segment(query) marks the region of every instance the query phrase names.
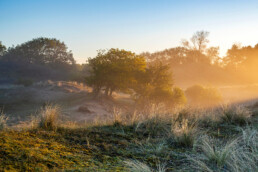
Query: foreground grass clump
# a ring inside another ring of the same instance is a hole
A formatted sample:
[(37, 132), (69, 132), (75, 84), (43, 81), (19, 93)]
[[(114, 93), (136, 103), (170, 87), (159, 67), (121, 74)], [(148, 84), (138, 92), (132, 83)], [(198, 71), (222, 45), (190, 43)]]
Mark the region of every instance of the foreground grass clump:
[(147, 165), (143, 163), (136, 160), (129, 160), (131, 161), (127, 160), (129, 161), (125, 161), (125, 163), (131, 171), (136, 172), (152, 172), (153, 170)]
[(40, 115), (39, 124), (39, 128), (41, 128), (47, 130), (55, 131), (57, 129), (58, 125), (58, 118), (60, 115), (60, 110), (59, 106), (55, 105), (47, 105), (41, 110)]
[(222, 141), (220, 140), (213, 139), (207, 136), (202, 137), (195, 147), (196, 155), (192, 156), (188, 156), (188, 158), (191, 162), (191, 168), (200, 171), (226, 171), (230, 172), (237, 171), (257, 171), (258, 167), (257, 162), (258, 164), (258, 135), (257, 130), (251, 129), (245, 129), (241, 135), (233, 140), (229, 141), (226, 144), (220, 143)]
[(159, 164), (157, 168), (156, 170), (155, 168), (155, 170), (151, 168), (147, 165), (143, 163), (136, 160), (128, 160), (126, 161), (125, 162), (126, 166), (128, 167), (130, 171), (135, 172), (154, 172), (152, 171), (159, 172), (166, 172), (167, 170), (165, 166), (166, 165), (161, 165)]
[(184, 119), (180, 122), (175, 122), (172, 127), (172, 134), (174, 139), (177, 144), (177, 145), (187, 147), (192, 147), (197, 136), (197, 128), (195, 123), (189, 124), (191, 123), (187, 120), (189, 119)]

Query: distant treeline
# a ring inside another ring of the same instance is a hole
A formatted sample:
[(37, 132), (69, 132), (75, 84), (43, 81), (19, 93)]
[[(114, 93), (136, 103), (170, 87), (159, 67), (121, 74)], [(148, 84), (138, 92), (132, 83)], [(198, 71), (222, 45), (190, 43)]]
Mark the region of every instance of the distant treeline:
[(182, 40), (182, 47), (176, 47), (153, 53), (146, 52), (141, 54), (146, 58), (149, 63), (156, 61), (162, 61), (162, 63), (168, 64), (173, 72), (175, 79), (177, 84), (184, 86), (184, 85), (188, 86), (192, 84), (197, 83), (216, 85), (252, 83), (258, 83), (258, 43), (254, 47), (250, 46), (242, 46), (239, 44), (233, 44), (231, 48), (229, 48), (225, 57), (219, 57), (219, 47), (207, 47), (209, 41), (207, 38), (209, 33), (204, 31), (200, 31), (195, 33), (189, 40)]
[[(208, 37), (209, 33), (204, 31), (198, 31), (188, 40), (182, 40), (182, 46), (168, 49), (153, 53), (145, 52), (139, 55), (144, 57), (148, 65), (155, 63), (158, 61), (169, 66), (170, 69), (173, 73), (174, 79), (177, 84), (181, 86), (188, 86), (196, 83), (217, 85), (222, 84), (230, 84), (253, 83), (258, 82), (258, 78), (257, 74), (258, 70), (258, 44), (253, 47), (251, 46), (242, 46), (234, 44), (227, 52), (226, 57), (219, 57), (219, 47), (208, 47)], [(72, 80), (85, 81), (85, 77), (88, 73), (89, 69), (88, 61), (83, 64), (77, 64), (71, 51), (69, 51), (65, 43), (56, 39), (44, 38), (37, 38), (19, 45), (7, 48), (0, 43), (0, 83), (7, 82), (15, 82), (16, 80), (25, 78), (37, 81), (49, 79), (56, 80)]]

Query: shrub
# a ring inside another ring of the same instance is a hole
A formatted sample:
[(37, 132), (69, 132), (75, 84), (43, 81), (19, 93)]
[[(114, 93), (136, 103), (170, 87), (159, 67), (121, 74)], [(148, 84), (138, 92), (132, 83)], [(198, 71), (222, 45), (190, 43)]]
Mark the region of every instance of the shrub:
[(217, 105), (222, 102), (222, 97), (220, 93), (216, 88), (208, 87), (204, 87), (200, 85), (194, 85), (194, 86), (187, 88), (185, 92), (187, 99), (190, 105), (201, 107), (209, 107)]
[(178, 87), (174, 87), (173, 90), (171, 98), (172, 106), (175, 107), (175, 106), (178, 107), (183, 107), (187, 102), (187, 100), (184, 93), (182, 89)]
[(4, 130), (6, 128), (6, 124), (8, 119), (2, 112), (0, 115), (0, 131)]
[(58, 123), (58, 117), (60, 114), (60, 110), (59, 106), (53, 105), (47, 105), (41, 110), (40, 115), (39, 128), (41, 128), (47, 130), (51, 130), (55, 131), (57, 129)]
[(223, 106), (221, 109), (221, 113), (220, 118), (221, 122), (225, 122), (229, 124), (245, 125), (246, 124), (250, 121), (251, 113), (248, 109), (242, 106)]

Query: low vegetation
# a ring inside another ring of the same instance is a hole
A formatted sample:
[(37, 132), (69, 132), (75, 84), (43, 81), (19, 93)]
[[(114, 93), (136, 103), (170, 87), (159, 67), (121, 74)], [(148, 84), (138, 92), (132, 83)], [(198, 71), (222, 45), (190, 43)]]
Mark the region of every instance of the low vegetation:
[(226, 143), (221, 143), (221, 140), (211, 138), (206, 135), (201, 138), (195, 148), (196, 155), (192, 156), (187, 156), (191, 162), (191, 168), (200, 171), (257, 171), (258, 167), (257, 166), (257, 162), (258, 157), (257, 150), (258, 147), (257, 142), (258, 140), (257, 129), (252, 129), (248, 128), (244, 130), (243, 129), (242, 134), (234, 139), (229, 141)]
[(8, 119), (1, 111), (0, 118), (0, 131), (4, 130), (6, 127), (7, 119)]
[(57, 106), (47, 105), (41, 110), (40, 114), (38, 126), (40, 128), (47, 130), (55, 131), (57, 129), (58, 125), (58, 118), (60, 114), (60, 108)]
[[(205, 111), (189, 109), (184, 109), (177, 112), (167, 112), (156, 109), (152, 110), (147, 113), (136, 113), (129, 115), (123, 112), (118, 109), (114, 109), (114, 116), (102, 123), (99, 121), (98, 125), (89, 124), (85, 125), (74, 125), (71, 127), (63, 125), (60, 119), (61, 112), (59, 107), (54, 105), (46, 105), (39, 113), (39, 118), (33, 118), (33, 127), (24, 128), (17, 130), (10, 128), (0, 131), (0, 168), (7, 171), (116, 171), (161, 171), (241, 171), (257, 171), (257, 152), (258, 148), (257, 117), (251, 116), (253, 112), (242, 107), (235, 107), (233, 115), (246, 114), (251, 120), (247, 123), (228, 122), (224, 117), (225, 108), (220, 108), (216, 110)], [(214, 115), (218, 117), (213, 119), (209, 118), (203, 114)], [(213, 125), (204, 126), (208, 123)]]
[(244, 125), (250, 122), (251, 116), (252, 115), (250, 111), (250, 110), (246, 109), (248, 108), (237, 106), (223, 106), (220, 118), (222, 122), (225, 122), (231, 124), (240, 125)]
[(186, 96), (189, 102), (192, 106), (205, 107), (210, 107), (220, 105), (218, 104), (222, 103), (222, 96), (220, 92), (215, 88), (210, 87), (206, 87), (199, 85), (195, 85), (186, 89), (185, 94), (186, 92)]

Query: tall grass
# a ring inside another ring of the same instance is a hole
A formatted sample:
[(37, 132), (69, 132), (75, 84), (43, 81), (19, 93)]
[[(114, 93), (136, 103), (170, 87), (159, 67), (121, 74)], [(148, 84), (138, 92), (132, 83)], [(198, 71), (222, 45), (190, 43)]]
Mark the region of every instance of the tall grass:
[(6, 128), (6, 124), (8, 119), (5, 115), (5, 114), (2, 113), (4, 112), (1, 112), (0, 117), (0, 131), (4, 130)]
[(242, 131), (242, 135), (239, 138), (238, 147), (237, 151), (231, 156), (230, 167), (232, 170), (233, 171), (239, 172), (244, 171), (258, 171), (258, 133), (256, 129), (248, 128)]
[(41, 110), (40, 115), (39, 124), (39, 128), (43, 128), (42, 129), (55, 131), (57, 129), (58, 125), (58, 118), (60, 114), (60, 110), (59, 106), (55, 105), (47, 105)]
[(155, 169), (153, 169), (144, 163), (141, 162), (136, 160), (128, 160), (124, 162), (125, 164), (131, 172), (166, 172), (167, 170), (165, 164), (161, 164), (159, 163)]
[(197, 134), (197, 130), (196, 123), (190, 123), (188, 119), (184, 119), (180, 122), (181, 121), (176, 121), (176, 122), (172, 124), (172, 133), (174, 140), (177, 144), (178, 145), (186, 147), (192, 147), (196, 138)]
[(153, 172), (153, 170), (147, 165), (139, 161), (135, 160), (129, 160), (125, 161), (126, 166), (128, 167), (131, 172)]
[(218, 140), (212, 139), (207, 136), (203, 136), (200, 140), (195, 146), (196, 154), (192, 156), (188, 156), (189, 161), (190, 159), (191, 164), (190, 168), (194, 169), (198, 171), (207, 171), (211, 172), (216, 171), (228, 171), (232, 172), (253, 171), (258, 171), (258, 165), (257, 167), (258, 161), (258, 135), (257, 130), (249, 129), (245, 129), (247, 130), (243, 130), (242, 135), (231, 141), (225, 144), (221, 144)]
[(159, 139), (159, 141), (152, 141), (152, 140), (150, 141), (149, 139), (145, 141), (140, 142), (138, 147), (137, 152), (144, 153), (152, 154), (157, 155), (162, 155), (160, 154), (164, 155), (168, 153), (167, 151), (166, 151), (168, 147), (165, 141), (165, 139), (161, 139), (163, 138)]
[(223, 122), (230, 124), (240, 125), (244, 125), (250, 122), (250, 118), (252, 114), (251, 113), (248, 109), (242, 106), (234, 106), (224, 105), (226, 106), (222, 106), (220, 114), (220, 121)]
[(157, 114), (149, 118), (142, 121), (139, 121), (135, 127), (135, 131), (137, 132), (141, 132), (145, 134), (147, 134), (153, 137), (160, 137), (167, 136), (169, 133), (171, 129), (170, 124), (169, 126), (170, 121), (163, 117), (159, 114)]

